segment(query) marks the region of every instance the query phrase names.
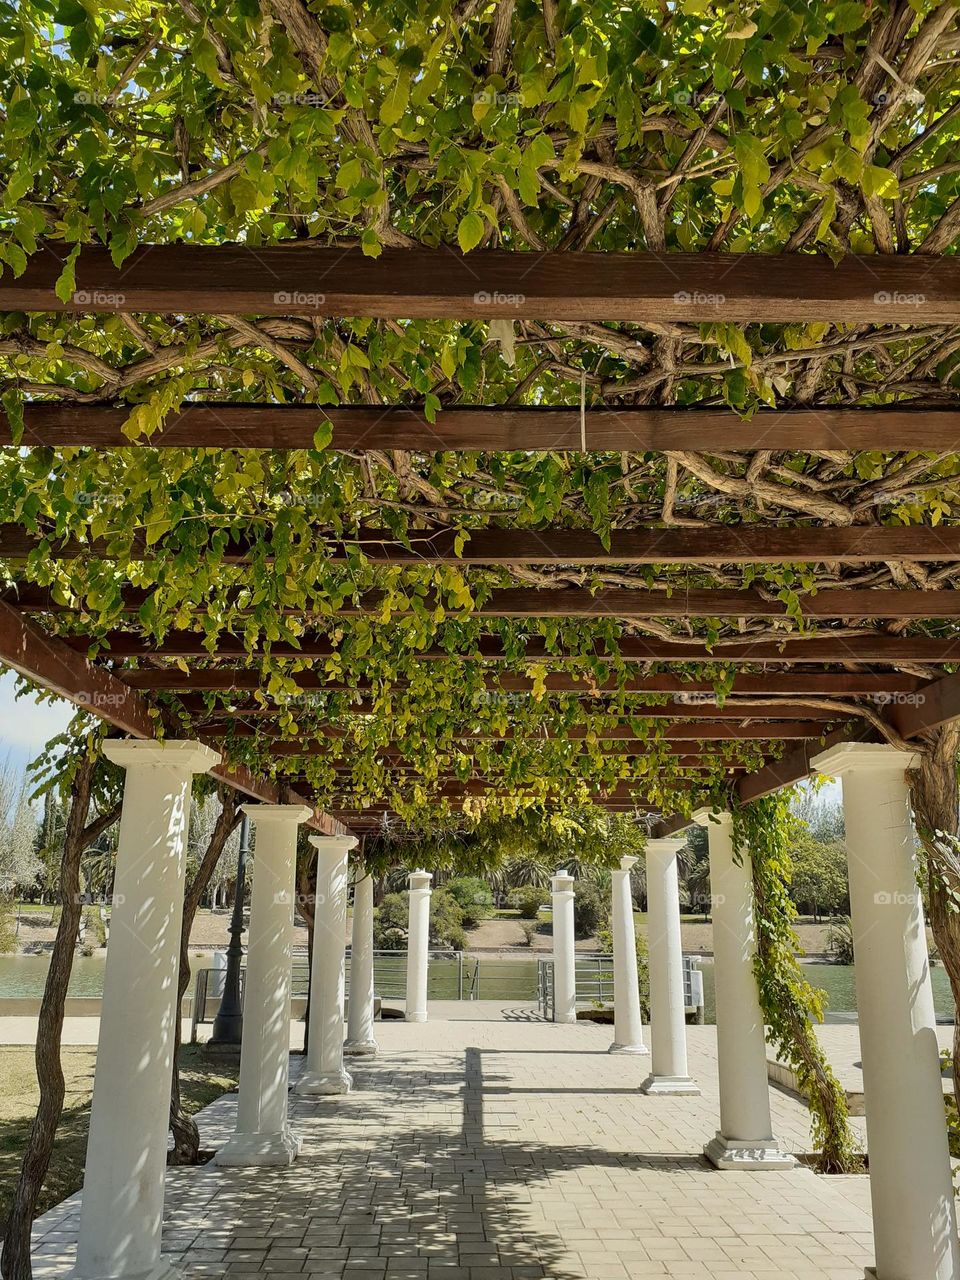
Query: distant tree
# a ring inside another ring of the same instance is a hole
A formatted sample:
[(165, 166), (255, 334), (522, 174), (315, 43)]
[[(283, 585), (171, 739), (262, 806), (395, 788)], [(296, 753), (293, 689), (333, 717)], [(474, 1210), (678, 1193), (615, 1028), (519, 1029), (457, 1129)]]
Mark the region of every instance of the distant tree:
[(820, 842), (809, 830), (799, 836), (791, 849), (794, 867), (790, 894), (799, 912), (817, 917), (822, 914), (835, 915), (842, 912), (848, 903), (847, 854), (844, 846), (840, 841)]
[(455, 877), (446, 883), (445, 890), (457, 903), (461, 908), (463, 926), (468, 929), (475, 928), (481, 921), (490, 917), (493, 912), (493, 894), (489, 884), (480, 877)]

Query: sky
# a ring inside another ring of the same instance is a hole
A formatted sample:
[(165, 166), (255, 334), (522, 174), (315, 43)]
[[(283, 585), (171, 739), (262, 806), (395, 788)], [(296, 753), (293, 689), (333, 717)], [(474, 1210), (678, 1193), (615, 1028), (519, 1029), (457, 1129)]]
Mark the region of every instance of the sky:
[(50, 739), (65, 728), (72, 717), (73, 707), (60, 698), (54, 703), (39, 703), (28, 695), (16, 700), (16, 676), (0, 666), (0, 761), (9, 759), (11, 766), (20, 773)]

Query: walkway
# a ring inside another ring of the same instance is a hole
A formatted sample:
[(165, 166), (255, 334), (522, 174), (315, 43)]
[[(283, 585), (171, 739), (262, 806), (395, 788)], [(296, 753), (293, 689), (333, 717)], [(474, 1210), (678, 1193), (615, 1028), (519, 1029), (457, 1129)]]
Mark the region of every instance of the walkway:
[[(647, 1098), (636, 1091), (648, 1060), (609, 1056), (607, 1028), (464, 1019), (419, 1025), (379, 1024), (380, 1057), (355, 1065), (355, 1091), (344, 1099), (292, 1102), (293, 1122), (306, 1141), (300, 1161), (286, 1170), (176, 1170), (168, 1175), (165, 1250), (177, 1255), (188, 1276), (302, 1276), (364, 1280), (614, 1280), (651, 1276), (701, 1280), (729, 1273), (745, 1280), (860, 1280), (873, 1255), (866, 1178), (819, 1178), (809, 1171), (722, 1174), (709, 1170), (697, 1153), (717, 1125), (714, 1028), (690, 1028), (691, 1065), (705, 1090), (702, 1098)], [(78, 1217), (76, 1196), (38, 1222), (38, 1280), (63, 1274), (71, 1258)], [(795, 1152), (808, 1148), (807, 1116), (796, 1100), (772, 1091), (776, 1132)], [(228, 1096), (207, 1109), (202, 1122), (206, 1142), (215, 1143), (231, 1129), (235, 1098)]]

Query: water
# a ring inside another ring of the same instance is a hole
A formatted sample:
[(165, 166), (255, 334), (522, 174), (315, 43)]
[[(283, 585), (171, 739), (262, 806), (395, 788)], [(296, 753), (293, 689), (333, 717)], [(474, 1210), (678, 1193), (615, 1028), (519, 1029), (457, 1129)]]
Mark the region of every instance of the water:
[[(537, 995), (537, 965), (535, 960), (522, 958), (516, 960), (481, 957), (477, 994), (478, 998), (517, 1002), (535, 1000)], [(0, 956), (0, 998), (23, 997), (39, 999), (42, 995), (48, 961), (46, 955)], [(828, 1015), (856, 1013), (854, 967), (814, 964), (803, 966), (803, 973), (812, 984), (826, 991)], [(68, 995), (80, 997), (101, 995), (105, 961), (103, 957), (77, 957), (74, 961)], [(457, 999), (462, 977), (456, 960), (431, 960), (429, 979), (429, 996), (434, 999)], [(396, 957), (378, 956), (376, 968), (377, 985), (387, 999), (393, 1001), (402, 996), (405, 976), (405, 955), (398, 953)], [(931, 971), (935, 1007), (938, 1019), (953, 1020), (954, 1006), (946, 973), (942, 966), (935, 966)], [(714, 974), (712, 962), (702, 963), (706, 1019), (709, 1024), (715, 1021)], [(470, 992), (475, 960), (469, 957), (463, 962), (463, 996)], [(210, 966), (209, 957), (196, 957), (193, 968)]]

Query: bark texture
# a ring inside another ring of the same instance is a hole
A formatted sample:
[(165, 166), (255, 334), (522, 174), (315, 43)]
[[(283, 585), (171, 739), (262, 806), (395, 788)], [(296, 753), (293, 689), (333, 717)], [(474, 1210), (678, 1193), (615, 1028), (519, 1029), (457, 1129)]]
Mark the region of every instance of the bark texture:
[(92, 783), (98, 760), (86, 756), (78, 767), (71, 786), (71, 805), (66, 827), (60, 877), (61, 912), (40, 1008), (35, 1057), (40, 1096), (37, 1112), (30, 1129), (6, 1229), (0, 1272), (5, 1280), (31, 1280), (30, 1236), (37, 1202), (45, 1180), (63, 1107), (65, 1088), (60, 1052), (66, 995), (76, 947), (82, 908), (80, 884), (81, 861), (84, 850), (119, 818), (120, 804), (88, 823)]
[[(238, 796), (232, 787), (222, 783), (217, 790), (222, 808), (195, 876), (188, 883), (185, 891), (179, 961), (177, 1006), (179, 1011), (190, 981), (189, 941), (196, 915), (217, 864), (230, 837), (240, 822)], [(181, 1045), (181, 1019), (179, 1015), (175, 1019), (173, 1066), (171, 1086), (170, 1127), (173, 1137), (173, 1146), (168, 1155), (168, 1165), (194, 1165), (200, 1163), (200, 1134), (195, 1121), (183, 1111), (180, 1087), (179, 1060)]]
[[(954, 721), (931, 736), (919, 767), (912, 777), (914, 817), (926, 858), (929, 921), (935, 943), (949, 980), (954, 1000), (960, 1008), (960, 789), (957, 772), (960, 749), (960, 726)], [(960, 1065), (960, 1023), (954, 1029), (953, 1056), (954, 1094), (958, 1099), (958, 1069)]]

